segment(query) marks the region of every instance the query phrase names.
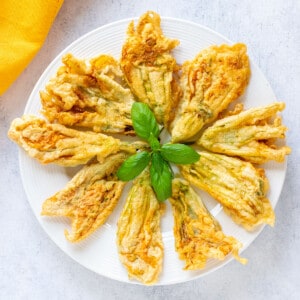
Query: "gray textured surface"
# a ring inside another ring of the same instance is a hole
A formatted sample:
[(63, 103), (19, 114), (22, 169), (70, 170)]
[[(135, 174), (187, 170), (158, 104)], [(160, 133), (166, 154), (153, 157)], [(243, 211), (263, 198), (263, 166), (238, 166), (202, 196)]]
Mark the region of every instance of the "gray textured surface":
[[(300, 4), (299, 0), (205, 1), (171, 1), (155, 0), (151, 1), (99, 0), (66, 0), (56, 20), (42, 49), (5, 95), (0, 98), (0, 239), (0, 299), (174, 299), (300, 299), (299, 269), (300, 265), (300, 208), (299, 204), (300, 184), (300, 145), (299, 140), (300, 104), (298, 98), (300, 94), (300, 62), (299, 58), (300, 44)], [(6, 134), (9, 124), (13, 118), (21, 115), (28, 97), (35, 83), (45, 68), (60, 51), (83, 34), (97, 27), (116, 20), (140, 15), (148, 9), (154, 10), (162, 15), (186, 19), (205, 25), (217, 31), (234, 41), (247, 43), (251, 57), (258, 65), (269, 81), (278, 99), (286, 102), (287, 107), (284, 113), (284, 122), (290, 128), (287, 139), (294, 151), (288, 160), (288, 169), (285, 184), (276, 209), (277, 221), (274, 229), (266, 228), (243, 254), (250, 260), (246, 267), (234, 262), (205, 277), (186, 283), (163, 287), (146, 287), (123, 284), (97, 275), (75, 263), (59, 249), (54, 244), (45, 234), (34, 217), (23, 190), (19, 170), (16, 146), (6, 138)]]

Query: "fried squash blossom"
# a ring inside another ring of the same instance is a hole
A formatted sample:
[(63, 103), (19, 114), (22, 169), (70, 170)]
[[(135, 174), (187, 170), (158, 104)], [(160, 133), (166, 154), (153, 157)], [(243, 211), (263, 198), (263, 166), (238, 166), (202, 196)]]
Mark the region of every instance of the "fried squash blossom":
[(160, 224), (161, 216), (164, 210), (164, 204), (158, 202), (150, 183), (150, 175), (148, 170), (146, 170), (137, 178), (136, 178), (126, 200), (125, 205), (118, 221), (117, 238), (117, 242), (120, 259), (126, 268), (130, 277), (135, 278), (146, 284), (150, 284), (157, 281), (162, 268), (163, 254), (163, 245), (162, 236), (160, 228)]

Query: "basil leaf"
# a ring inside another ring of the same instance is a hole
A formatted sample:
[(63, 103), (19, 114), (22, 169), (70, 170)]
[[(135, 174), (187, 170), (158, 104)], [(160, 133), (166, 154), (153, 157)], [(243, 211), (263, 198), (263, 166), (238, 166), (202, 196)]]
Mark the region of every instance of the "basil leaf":
[(165, 161), (164, 160), (160, 154), (158, 153), (153, 153), (152, 156), (150, 171), (151, 173), (151, 167), (154, 168), (155, 171), (160, 175), (163, 171), (163, 165)]
[(150, 170), (150, 174), (151, 182), (153, 188), (156, 194), (157, 198), (160, 202), (164, 201), (172, 195), (172, 172), (171, 172), (169, 164), (165, 161), (159, 153), (153, 153), (152, 158)]
[(146, 167), (149, 163), (151, 157), (149, 153), (145, 151), (137, 153), (131, 156), (126, 160), (124, 161), (118, 170), (117, 173), (118, 178), (123, 181), (128, 181), (133, 179), (141, 173)]
[(132, 105), (131, 112), (131, 116), (133, 124), (134, 129), (137, 135), (141, 138), (147, 140), (149, 139), (151, 132), (156, 138), (159, 136), (160, 130), (159, 132), (159, 127), (154, 115), (150, 109), (146, 104), (138, 102), (136, 102)]
[(178, 164), (190, 164), (198, 161), (200, 157), (200, 156), (194, 149), (189, 146), (182, 144), (174, 144), (166, 143), (168, 144), (164, 144), (161, 148), (161, 154), (164, 159), (170, 162)]
[(150, 135), (148, 141), (152, 150), (155, 151), (159, 150), (161, 147), (160, 143), (157, 138), (152, 134), (154, 133), (150, 133)]

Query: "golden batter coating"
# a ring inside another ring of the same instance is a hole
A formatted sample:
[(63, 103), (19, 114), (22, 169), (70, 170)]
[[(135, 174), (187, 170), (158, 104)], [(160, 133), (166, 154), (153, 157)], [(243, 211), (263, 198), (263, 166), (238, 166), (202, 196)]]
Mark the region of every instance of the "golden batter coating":
[(78, 242), (84, 239), (101, 226), (107, 219), (115, 207), (121, 195), (125, 182), (119, 181), (115, 174), (118, 168), (127, 156), (124, 154), (120, 153), (109, 157), (103, 164), (95, 163), (84, 166), (73, 178), (66, 186), (65, 188), (43, 202), (41, 215), (46, 216), (64, 216), (70, 218), (72, 223), (72, 229), (71, 234), (65, 229), (65, 237), (71, 242)]
[(233, 157), (229, 157), (225, 155), (199, 151), (200, 158), (196, 163), (189, 165), (180, 165), (181, 172), (184, 178), (201, 189), (207, 192), (214, 198), (223, 205), (224, 211), (228, 213), (236, 223), (242, 225), (245, 229), (250, 230), (255, 229), (256, 226), (263, 223), (273, 226), (275, 221), (275, 215), (270, 202), (267, 198), (266, 194), (268, 187), (268, 182), (263, 169), (255, 168), (252, 164)]
[(124, 72), (127, 81), (133, 93), (137, 96), (138, 100), (149, 105), (159, 123), (167, 126), (174, 116), (174, 111), (177, 105), (178, 99), (179, 89), (173, 73), (177, 71), (178, 67), (175, 60), (169, 52), (178, 45), (180, 41), (170, 39), (164, 36), (160, 24), (160, 16), (154, 12), (150, 11), (141, 16), (135, 29), (133, 21), (128, 25), (127, 38), (122, 49), (121, 66)]
[(42, 107), (42, 112), (47, 119), (52, 123), (58, 123), (68, 126), (78, 126), (88, 128), (96, 132), (113, 133), (134, 134), (130, 113), (131, 113), (131, 107), (134, 102), (134, 97), (126, 83), (125, 79), (118, 62), (113, 57), (106, 55), (101, 55), (88, 61), (75, 58), (72, 54), (65, 54), (62, 59), (63, 65), (58, 71), (56, 75), (47, 84), (45, 90), (40, 92)]
[(162, 235), (160, 229), (160, 220), (164, 209), (164, 205), (159, 203), (151, 186), (149, 171), (145, 170), (141, 175), (134, 180), (133, 185), (127, 197), (125, 205), (118, 221), (117, 238), (117, 243), (120, 260), (127, 269), (129, 277), (136, 279), (145, 284), (154, 284), (157, 280), (162, 268), (163, 252), (163, 248)]
[[(281, 124), (281, 118), (275, 115), (286, 107), (283, 102), (276, 102), (263, 107), (251, 108), (249, 110), (241, 112), (235, 115), (224, 118), (217, 121), (205, 131), (196, 143), (213, 152), (225, 154), (232, 156), (237, 156), (253, 163), (263, 163), (269, 160), (274, 160), (278, 162), (283, 162), (286, 155), (290, 153), (291, 149), (286, 146), (277, 147), (274, 143), (277, 138), (284, 138), (287, 128)], [(274, 118), (272, 121), (270, 118)]]
[(207, 259), (212, 258), (223, 260), (231, 253), (236, 259), (242, 263), (246, 263), (247, 260), (240, 258), (238, 254), (239, 250), (243, 245), (233, 237), (227, 236), (223, 233), (220, 225), (216, 219), (211, 215), (197, 194), (185, 180), (177, 179), (173, 179), (172, 196), (169, 200), (172, 205), (175, 225), (174, 226), (175, 247), (180, 259), (184, 260), (186, 264), (184, 268), (186, 270), (204, 269)]
[(232, 46), (226, 45), (216, 46), (212, 46), (202, 51), (191, 61), (186, 61), (183, 65), (180, 83), (184, 94), (180, 100), (174, 120), (171, 126), (172, 142), (181, 142), (193, 140), (204, 125), (211, 122), (217, 118), (219, 113), (228, 107), (228, 105), (242, 95), (248, 83), (250, 75), (250, 67), (248, 57), (246, 53), (247, 50), (245, 44), (236, 44)]
[(123, 142), (118, 139), (98, 133), (74, 130), (59, 124), (49, 124), (44, 120), (35, 116), (25, 115), (21, 118), (18, 118), (13, 121), (9, 130), (8, 135), (11, 139), (24, 149), (30, 157), (37, 159), (42, 164), (54, 163), (63, 166), (74, 166), (87, 163), (91, 159), (96, 156), (99, 162), (103, 162), (109, 155), (123, 151), (134, 154), (138, 148), (141, 148), (146, 145), (142, 142), (130, 143)]

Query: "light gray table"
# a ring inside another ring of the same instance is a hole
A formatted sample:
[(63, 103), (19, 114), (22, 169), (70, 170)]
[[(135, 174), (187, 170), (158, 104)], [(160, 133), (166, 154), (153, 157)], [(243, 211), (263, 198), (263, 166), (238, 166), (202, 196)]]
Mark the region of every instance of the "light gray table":
[[(42, 49), (27, 68), (0, 100), (0, 241), (0, 299), (177, 299), (300, 299), (300, 208), (299, 204), (300, 182), (299, 124), (300, 120), (300, 62), (299, 58), (300, 46), (300, 4), (299, 0), (203, 1), (192, 0), (188, 1), (141, 0), (137, 1), (113, 0), (87, 0), (83, 1), (65, 0)], [(18, 148), (5, 137), (10, 123), (16, 117), (22, 115), (27, 99), (34, 85), (45, 68), (61, 50), (83, 34), (97, 27), (120, 19), (137, 16), (150, 9), (156, 11), (162, 15), (186, 19), (205, 25), (233, 40), (247, 43), (251, 57), (258, 65), (269, 81), (278, 99), (285, 101), (287, 105), (284, 115), (284, 122), (290, 129), (287, 136), (288, 143), (294, 150), (288, 161), (288, 169), (285, 184), (276, 209), (277, 219), (275, 229), (266, 227), (261, 234), (243, 254), (249, 259), (248, 266), (243, 266), (236, 262), (232, 262), (221, 269), (205, 277), (189, 282), (170, 286), (148, 287), (129, 285), (111, 280), (95, 274), (76, 263), (61, 251), (46, 235), (35, 218), (27, 201), (21, 182), (18, 161)]]

